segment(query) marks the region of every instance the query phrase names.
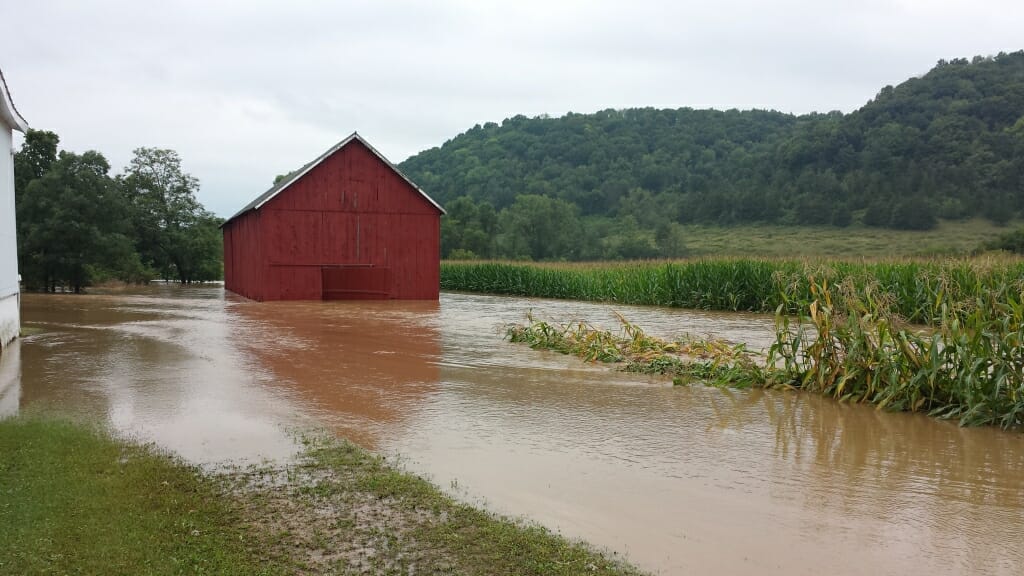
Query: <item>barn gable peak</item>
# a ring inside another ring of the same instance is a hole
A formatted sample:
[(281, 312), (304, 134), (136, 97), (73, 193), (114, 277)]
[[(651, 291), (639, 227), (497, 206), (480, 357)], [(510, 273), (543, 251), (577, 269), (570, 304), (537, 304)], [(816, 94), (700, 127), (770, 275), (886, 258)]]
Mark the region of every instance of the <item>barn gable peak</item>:
[(353, 142), (357, 141), (364, 146), (415, 190), (430, 204), (442, 214), (446, 214), (445, 210), (393, 164), (361, 136), (357, 132), (353, 133), (301, 168), (291, 173), (229, 218), (220, 226), (223, 227), (233, 220), (252, 210), (257, 210), (327, 159)]

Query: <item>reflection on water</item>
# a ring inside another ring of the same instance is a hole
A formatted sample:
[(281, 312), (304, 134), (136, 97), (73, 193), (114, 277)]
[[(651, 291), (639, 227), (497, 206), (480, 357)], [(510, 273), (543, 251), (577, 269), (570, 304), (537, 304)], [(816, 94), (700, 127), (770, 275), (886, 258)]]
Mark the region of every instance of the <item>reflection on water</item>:
[(236, 339), (258, 338), (263, 329), (236, 318), (227, 309), (220, 289), (195, 289), (185, 292), (166, 286), (142, 295), (83, 296), (26, 294), (23, 299), (23, 322), (42, 329), (41, 333), (21, 339), (22, 405), (54, 406), (77, 414), (104, 418), (117, 430), (156, 443), (200, 464), (235, 459), (282, 458), (294, 453), (295, 446), (284, 424), (298, 423), (289, 412), (287, 395), (273, 386), (273, 378), (238, 348)]
[(273, 375), (276, 386), (288, 391), (291, 397), (301, 400), (307, 411), (341, 435), (371, 449), (377, 449), (379, 438), (403, 434), (405, 418), (411, 410), (425, 401), (437, 390), (441, 352), (438, 330), (440, 311), (438, 302), (337, 302), (305, 302), (244, 303), (231, 307), (234, 314), (259, 328), (263, 338), (250, 338), (238, 344), (250, 353), (256, 363)]
[[(18, 405), (47, 404), (104, 417), (118, 429), (151, 440), (196, 461), (287, 457), (294, 449), (289, 427), (324, 426), (375, 450), (401, 454), (409, 467), (504, 512), (530, 517), (566, 533), (624, 553), (639, 565), (666, 573), (787, 574), (1024, 574), (1024, 434), (988, 429), (965, 429), (926, 418), (843, 405), (809, 394), (670, 387), (666, 382), (504, 342), (500, 333), (503, 323), (522, 320), (527, 312), (558, 320), (581, 318), (606, 327), (616, 326), (612, 307), (593, 304), (453, 294), (444, 294), (440, 303), (254, 303), (223, 295), (222, 289), (167, 287), (139, 293), (98, 296), (24, 296), (24, 321), (44, 331), (24, 339), (0, 360), (0, 410), (16, 410)], [(711, 334), (762, 349), (772, 340), (772, 321), (768, 317), (632, 307), (613, 308), (656, 335)]]

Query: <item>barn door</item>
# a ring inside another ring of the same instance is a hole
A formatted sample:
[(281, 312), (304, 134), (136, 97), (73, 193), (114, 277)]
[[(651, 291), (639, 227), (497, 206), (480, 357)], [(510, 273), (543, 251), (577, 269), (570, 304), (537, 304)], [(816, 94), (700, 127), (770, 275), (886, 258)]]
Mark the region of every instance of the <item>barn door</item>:
[(341, 267), (322, 267), (322, 300), (387, 299), (391, 298), (389, 285), (390, 276), (388, 268), (364, 266), (345, 266)]

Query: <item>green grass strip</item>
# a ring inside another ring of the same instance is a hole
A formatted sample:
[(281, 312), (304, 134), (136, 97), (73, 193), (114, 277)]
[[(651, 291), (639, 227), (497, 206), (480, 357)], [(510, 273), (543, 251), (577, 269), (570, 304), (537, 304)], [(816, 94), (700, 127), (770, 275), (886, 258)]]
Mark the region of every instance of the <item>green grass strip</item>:
[(158, 451), (109, 436), (98, 429), (37, 414), (0, 421), (0, 574), (102, 574), (106, 575), (221, 574), (227, 575), (326, 574), (632, 575), (641, 573), (614, 556), (569, 540), (535, 524), (507, 519), (454, 500), (424, 479), (395, 468), (382, 459), (350, 443), (321, 436), (310, 438), (295, 463), (259, 465), (207, 474)]
[(112, 438), (98, 430), (63, 421), (38, 417), (22, 417), (0, 421), (0, 574), (283, 574), (282, 569), (264, 562), (255, 551), (255, 541), (240, 527), (240, 517), (221, 499), (216, 483), (193, 468), (143, 446)]

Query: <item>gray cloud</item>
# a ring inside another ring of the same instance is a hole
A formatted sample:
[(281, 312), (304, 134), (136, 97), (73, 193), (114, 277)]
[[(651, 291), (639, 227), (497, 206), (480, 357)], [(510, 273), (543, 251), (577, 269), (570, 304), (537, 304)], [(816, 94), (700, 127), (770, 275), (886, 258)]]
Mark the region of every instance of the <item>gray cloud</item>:
[(673, 107), (768, 108), (797, 113), (857, 109), (883, 86), (926, 72), (939, 59), (1021, 50), (1020, 30), (1024, 30), (1024, 4), (1007, 1), (781, 1), (725, 0), (712, 3), (637, 1), (485, 1), (205, 2), (46, 1), (6, 3), (0, 9), (0, 62), (19, 108), (33, 127), (57, 131), (68, 150), (102, 150), (116, 167), (125, 166), (136, 146), (174, 147), (203, 185), (199, 198), (213, 211), (226, 216), (267, 187), (275, 176), (302, 164), (356, 129), (395, 162), (439, 144), (473, 125), (520, 114), (537, 115), (639, 106)]

